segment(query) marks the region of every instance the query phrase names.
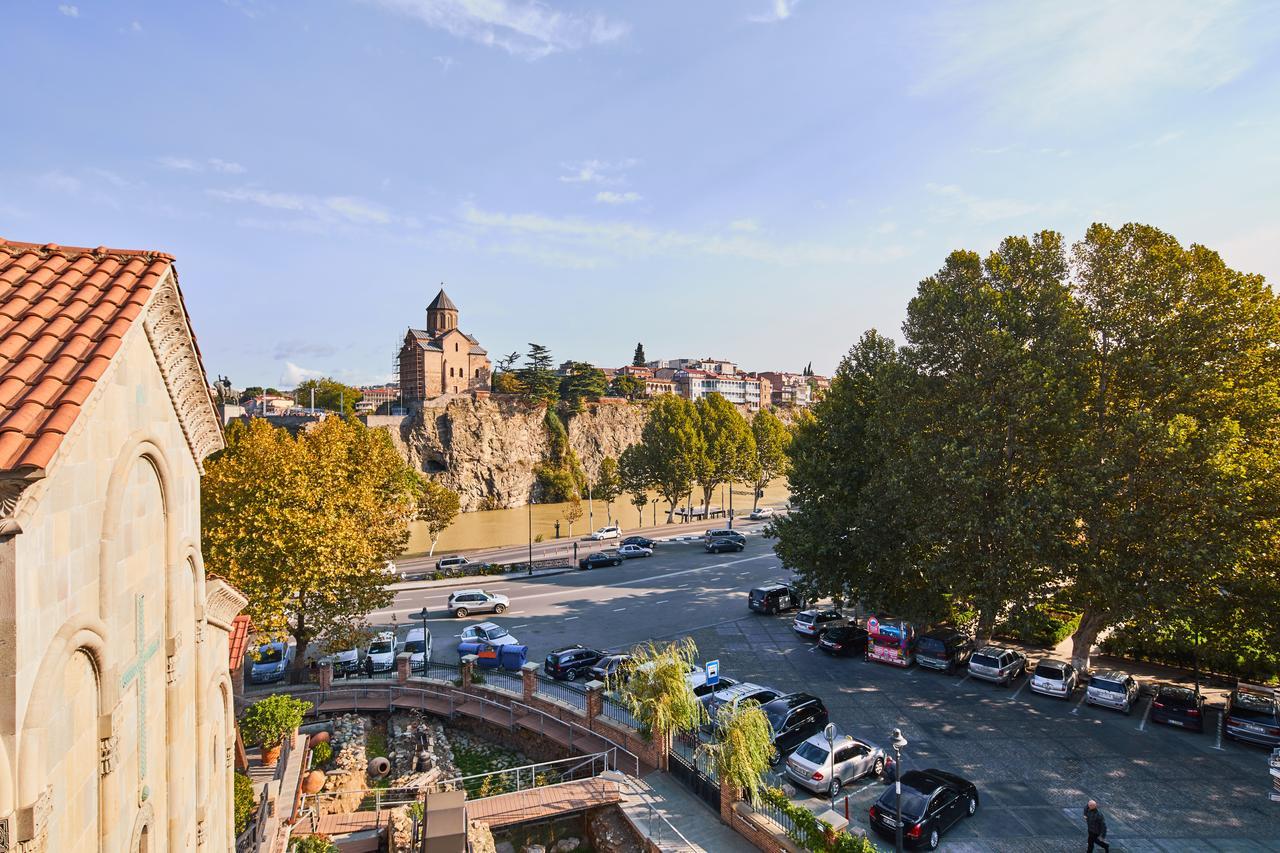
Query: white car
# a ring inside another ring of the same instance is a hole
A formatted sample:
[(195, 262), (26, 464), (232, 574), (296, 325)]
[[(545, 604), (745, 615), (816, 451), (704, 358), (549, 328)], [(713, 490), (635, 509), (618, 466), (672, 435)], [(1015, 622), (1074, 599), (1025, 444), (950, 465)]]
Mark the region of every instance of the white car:
[(432, 647), (431, 632), (422, 628), (415, 628), (410, 630), (406, 636), (401, 649), (411, 655), (410, 664), (412, 671), (424, 671), (426, 662), (430, 660)]
[(774, 510), (769, 507), (759, 507), (751, 512), (748, 517), (750, 520), (761, 520), (771, 518), (774, 514)]
[(615, 525), (600, 528), (591, 534), (590, 538), (595, 541), (600, 541), (620, 538), (620, 528)]
[(325, 659), (331, 664), (334, 673), (340, 675), (358, 672), (359, 666), (359, 649), (354, 647), (338, 651), (331, 654)]
[(1029, 685), (1031, 691), (1044, 695), (1066, 699), (1070, 699), (1078, 683), (1077, 673), (1072, 664), (1060, 660), (1045, 659), (1038, 662), (1034, 670)]
[(1126, 672), (1117, 670), (1105, 670), (1091, 675), (1086, 692), (1086, 704), (1100, 706), (1120, 710), (1127, 715), (1131, 713), (1133, 706), (1138, 702), (1139, 686), (1136, 680)]
[(627, 544), (618, 547), (618, 553), (625, 558), (639, 558), (652, 556), (653, 549), (634, 544)]
[(377, 636), (369, 645), (366, 651), (366, 658), (372, 661), (372, 667), (374, 672), (388, 671), (394, 668), (396, 649), (394, 634), (390, 632), (380, 632)]
[(484, 622), (468, 626), (459, 636), (462, 642), (474, 642), (485, 643), (492, 646), (500, 646), (510, 644), (516, 644), (520, 642), (504, 628), (492, 622)]
[(471, 613), (491, 611), (497, 614), (503, 613), (508, 607), (510, 602), (507, 596), (488, 592), (481, 589), (472, 589), (468, 590), (460, 590), (450, 594), (447, 605), (447, 609), (459, 618), (465, 617)]

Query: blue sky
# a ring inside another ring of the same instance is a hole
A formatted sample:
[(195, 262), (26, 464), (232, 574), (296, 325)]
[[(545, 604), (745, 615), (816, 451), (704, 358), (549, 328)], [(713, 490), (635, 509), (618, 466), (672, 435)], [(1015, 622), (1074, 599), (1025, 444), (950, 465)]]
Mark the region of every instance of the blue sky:
[(461, 310), (462, 325), (496, 355), (543, 342), (556, 357), (626, 364), (638, 339), (651, 357), (712, 356), (731, 358), (749, 369), (829, 370), (866, 327), (898, 336), (908, 298), (954, 247), (989, 250), (1005, 235), (1051, 228), (1077, 239), (1090, 221), (1144, 221), (1218, 249), (1234, 267), (1280, 278), (1280, 3), (1151, 2), (875, 3), (768, 0), (623, 3), (503, 0), (245, 0), (18, 2), (6, 5), (0, 55), (11, 120), (0, 138), (0, 235), (15, 240), (162, 249), (174, 254), (208, 370), (238, 384), (289, 384), (317, 372), (359, 383), (386, 379), (405, 327), (423, 323), (423, 310), (442, 281)]

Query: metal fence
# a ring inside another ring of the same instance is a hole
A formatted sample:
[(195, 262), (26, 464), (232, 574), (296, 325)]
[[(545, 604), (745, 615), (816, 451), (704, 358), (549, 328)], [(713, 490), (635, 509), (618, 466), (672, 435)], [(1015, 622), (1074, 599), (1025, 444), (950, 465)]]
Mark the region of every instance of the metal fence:
[(460, 665), (453, 663), (432, 660), (427, 662), (425, 669), (419, 669), (414, 674), (427, 679), (452, 683), (459, 683), (461, 676)]
[(587, 703), (585, 691), (579, 687), (539, 676), (535, 693), (540, 696), (565, 703), (572, 707), (585, 712)]
[(748, 805), (754, 812), (767, 818), (781, 827), (788, 836), (794, 840), (800, 836), (791, 816), (777, 807), (761, 798), (758, 803)]
[(384, 681), (388, 680), (393, 681), (397, 679), (397, 672), (394, 666), (388, 670), (376, 671), (371, 674), (362, 668), (356, 671), (340, 676), (335, 671), (334, 676), (334, 682), (345, 681)]
[(608, 720), (627, 726), (635, 730), (640, 731), (640, 723), (626, 706), (617, 700), (609, 696), (604, 696), (601, 715)]
[(482, 686), (504, 691), (519, 696), (523, 695), (523, 675), (499, 669), (488, 669), (480, 670), (473, 670), (473, 684), (479, 676), (482, 680)]

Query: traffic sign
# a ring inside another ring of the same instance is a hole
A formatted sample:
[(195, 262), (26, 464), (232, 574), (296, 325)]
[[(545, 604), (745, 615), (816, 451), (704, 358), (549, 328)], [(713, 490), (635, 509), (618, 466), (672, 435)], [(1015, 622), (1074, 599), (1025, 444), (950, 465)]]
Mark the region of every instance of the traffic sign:
[(706, 679), (705, 677), (706, 684), (714, 686), (718, 683), (719, 673), (719, 659), (708, 661), (705, 666)]

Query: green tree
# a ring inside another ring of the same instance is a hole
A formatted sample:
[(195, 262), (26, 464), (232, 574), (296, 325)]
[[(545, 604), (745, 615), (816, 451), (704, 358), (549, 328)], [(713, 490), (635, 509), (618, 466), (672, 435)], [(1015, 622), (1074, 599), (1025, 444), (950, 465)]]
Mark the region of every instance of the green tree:
[(240, 400), (242, 403), (246, 402), (255, 397), (262, 395), (264, 392), (263, 386), (249, 386), (240, 394)]
[(735, 789), (745, 792), (747, 800), (753, 804), (759, 802), (759, 793), (763, 786), (763, 774), (767, 771), (776, 752), (773, 742), (773, 730), (758, 701), (748, 700), (740, 703), (728, 702), (722, 705), (716, 719), (714, 743), (703, 745), (702, 750), (710, 756), (718, 778)]
[(645, 382), (638, 377), (628, 374), (617, 374), (609, 385), (609, 392), (614, 396), (623, 397), (629, 400), (634, 400), (645, 395), (646, 387)]
[(525, 394), (534, 399), (549, 405), (555, 404), (558, 398), (559, 380), (552, 366), (552, 359), (549, 349), (536, 343), (530, 343), (525, 366), (518, 371), (519, 380)]
[(562, 405), (568, 413), (575, 414), (580, 412), (583, 398), (601, 396), (605, 393), (607, 382), (604, 371), (586, 362), (570, 362), (567, 374), (559, 381), (558, 394)]
[(758, 505), (759, 496), (773, 480), (787, 472), (789, 463), (786, 451), (790, 444), (792, 433), (771, 411), (762, 408), (752, 417), (751, 428), (755, 444), (755, 459), (752, 468), (755, 478), (753, 494), (753, 511)]
[(612, 523), (612, 502), (621, 495), (623, 488), (618, 462), (612, 457), (606, 456), (601, 460), (594, 485), (593, 490), (594, 495), (605, 501), (609, 519)]
[(643, 526), (643, 508), (649, 504), (649, 491), (653, 486), (653, 479), (649, 469), (642, 444), (633, 444), (624, 449), (619, 459), (619, 472), (620, 484), (630, 497), (630, 501), (638, 513), (638, 526)]
[(515, 366), (520, 358), (519, 352), (513, 352), (496, 360), (494, 373), (491, 379), (491, 387), (494, 393), (505, 394), (523, 394), (526, 390), (521, 381)]
[(246, 775), (238, 771), (234, 771), (234, 821), (236, 836), (242, 834), (248, 828), (249, 822), (254, 815), (258, 804), (255, 798), (254, 786), (252, 780)]
[(568, 526), (568, 535), (571, 540), (573, 537), (573, 525), (582, 518), (584, 513), (581, 499), (575, 491), (569, 495), (565, 512), (565, 516)]
[(689, 400), (673, 395), (663, 395), (654, 401), (641, 432), (641, 440), (644, 468), (653, 486), (668, 504), (667, 522), (672, 523), (675, 506), (690, 491), (698, 462), (704, 454), (705, 443), (698, 426), (697, 413)]
[(328, 377), (305, 380), (296, 387), (293, 393), (296, 403), (301, 406), (310, 407), (314, 388), (314, 404), (315, 408), (339, 413), (345, 417), (354, 415), (354, 405), (363, 398), (363, 391)]
[(245, 741), (265, 748), (279, 745), (283, 738), (301, 725), (307, 712), (313, 707), (311, 703), (280, 692), (257, 700), (245, 710), (239, 721), (240, 732)]
[(328, 836), (321, 834), (309, 834), (291, 839), (289, 853), (337, 853), (338, 849)]
[(721, 484), (746, 480), (753, 470), (756, 453), (751, 427), (741, 413), (719, 393), (711, 393), (696, 401), (697, 427), (702, 439), (702, 453), (695, 458), (695, 478), (702, 491), (704, 513), (708, 510), (714, 489)]
[(226, 432), (227, 447), (207, 462), (202, 487), (203, 552), (207, 571), (224, 576), (250, 599), (247, 612), (261, 630), (290, 634), (296, 641), (295, 669), (305, 667), (307, 646), (323, 631), (339, 624), (362, 621), (367, 612), (388, 605), (392, 598), (384, 565), (404, 550), (415, 509), (413, 489), (414, 476), (383, 430), (369, 430), (357, 421), (330, 417), (295, 437), (260, 420), (231, 423)]
[(637, 343), (633, 356), (632, 366), (641, 367), (646, 366), (646, 358), (644, 348), (642, 343)]
[(414, 497), (416, 504), (416, 519), (424, 523), (431, 538), (431, 546), (429, 556), (433, 554), (440, 535), (453, 523), (460, 511), (460, 498), (457, 493), (445, 486), (431, 479), (418, 475), (415, 479)]
[(694, 730), (706, 720), (706, 711), (688, 683), (687, 676), (697, 660), (697, 648), (691, 638), (660, 646), (651, 641), (647, 645), (637, 648), (628, 665), (628, 676), (622, 688), (621, 699), (635, 717), (650, 740), (669, 746), (673, 734)]

